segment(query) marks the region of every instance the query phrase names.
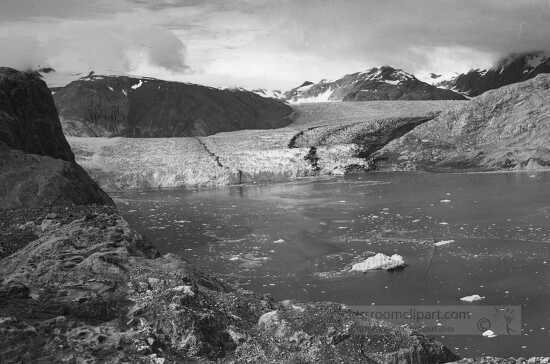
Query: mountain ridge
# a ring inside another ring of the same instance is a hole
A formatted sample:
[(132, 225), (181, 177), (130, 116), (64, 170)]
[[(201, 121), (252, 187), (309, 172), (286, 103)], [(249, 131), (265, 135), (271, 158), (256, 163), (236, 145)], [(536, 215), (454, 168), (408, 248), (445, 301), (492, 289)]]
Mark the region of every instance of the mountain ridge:
[(334, 81), (324, 79), (316, 83), (309, 81), (304, 82), (303, 84), (284, 93), (284, 100), (291, 103), (338, 101), (363, 101), (386, 100), (465, 100), (464, 96), (450, 90), (439, 88), (419, 80), (413, 75), (402, 70), (388, 66), (370, 68), (365, 71), (348, 74)]
[(542, 73), (550, 73), (550, 56), (547, 52), (541, 51), (534, 51), (523, 53), (513, 53), (501, 59), (493, 66), (487, 69), (473, 69), (465, 73), (456, 76), (450, 79), (435, 83), (436, 86), (449, 89), (462, 94), (472, 97), (478, 96), (487, 91), (511, 84), (528, 80)]
[(90, 74), (59, 88), (51, 89), (58, 110), (65, 134), (72, 136), (115, 136), (138, 137), (166, 137), (203, 136), (220, 132), (247, 129), (266, 129), (285, 126), (290, 123), (288, 117), (292, 112), (291, 108), (279, 100), (261, 97), (254, 93), (237, 89), (223, 89), (173, 81), (165, 81), (147, 77), (113, 76)]

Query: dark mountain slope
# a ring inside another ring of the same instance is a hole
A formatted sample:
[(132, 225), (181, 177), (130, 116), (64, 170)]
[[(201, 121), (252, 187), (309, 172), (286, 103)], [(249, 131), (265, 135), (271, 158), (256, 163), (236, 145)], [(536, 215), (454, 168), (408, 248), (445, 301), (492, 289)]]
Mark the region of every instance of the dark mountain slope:
[(73, 82), (64, 87), (53, 90), (55, 102), (59, 111), (65, 134), (75, 136), (107, 136), (152, 137), (204, 136), (220, 132), (247, 129), (264, 129), (282, 127), (291, 122), (288, 118), (292, 110), (289, 106), (277, 100), (261, 97), (251, 92), (239, 90), (224, 90), (196, 85), (145, 78), (135, 78), (123, 76), (102, 76), (92, 75)]
[(531, 53), (513, 54), (501, 60), (493, 67), (487, 70), (476, 69), (460, 75), (450, 80), (438, 83), (437, 86), (446, 88), (471, 96), (477, 96), (489, 90), (498, 88), (510, 84), (527, 80), (532, 78), (542, 73), (550, 73), (550, 57), (543, 52), (529, 52)]

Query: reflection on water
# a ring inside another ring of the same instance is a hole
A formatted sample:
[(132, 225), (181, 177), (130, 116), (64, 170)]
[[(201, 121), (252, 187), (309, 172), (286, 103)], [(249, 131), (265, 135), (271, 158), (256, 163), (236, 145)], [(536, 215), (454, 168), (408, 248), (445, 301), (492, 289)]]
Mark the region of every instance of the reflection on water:
[[(485, 353), (503, 356), (522, 356), (548, 354), (550, 338), (550, 190), (550, 173), (523, 174), (391, 174), (379, 173), (343, 179), (313, 180), (264, 186), (242, 186), (220, 190), (195, 192), (167, 191), (122, 194), (117, 196), (120, 209), (128, 220), (162, 250), (180, 254), (203, 269), (230, 277), (232, 281), (261, 293), (271, 293), (276, 299), (331, 300), (353, 305), (460, 305), (460, 297), (475, 294), (487, 297), (480, 303), (492, 305), (523, 305), (523, 335), (514, 337), (448, 336), (440, 339), (460, 355), (469, 356)], [(403, 271), (394, 273), (382, 271), (354, 274), (347, 272), (351, 265), (377, 252), (402, 255), (409, 266)], [(447, 244), (434, 244), (446, 240), (455, 240)]]

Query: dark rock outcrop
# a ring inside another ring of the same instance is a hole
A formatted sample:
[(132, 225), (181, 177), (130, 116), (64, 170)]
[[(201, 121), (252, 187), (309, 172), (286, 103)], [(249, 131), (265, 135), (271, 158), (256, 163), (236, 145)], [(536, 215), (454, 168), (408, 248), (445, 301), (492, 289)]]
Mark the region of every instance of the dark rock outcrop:
[(104, 192), (99, 187), (78, 164), (46, 156), (24, 153), (20, 150), (10, 149), (0, 144), (0, 209), (27, 207), (34, 207), (64, 205), (83, 205), (96, 203), (101, 204), (112, 204), (110, 197)]
[(107, 76), (91, 75), (72, 82), (64, 87), (53, 89), (55, 102), (57, 106), (65, 134), (75, 136), (167, 137), (204, 136), (220, 132), (247, 129), (265, 129), (281, 127), (290, 123), (291, 108), (282, 102), (274, 99), (261, 97), (254, 93), (238, 89), (219, 89), (197, 85), (146, 78), (137, 78), (122, 76)]
[(335, 81), (329, 81), (323, 80), (316, 84), (306, 82), (300, 86), (289, 91), (284, 94), (284, 99), (290, 102), (312, 102), (335, 101), (362, 101), (385, 100), (465, 100), (464, 96), (450, 90), (438, 88), (421, 81), (412, 75), (401, 70), (386, 66), (378, 68), (373, 68), (364, 72), (349, 74)]
[(550, 148), (548, 142), (550, 138), (550, 75), (541, 74), (530, 80), (489, 91), (465, 103), (442, 112), (439, 117), (418, 127), (402, 137), (392, 142), (375, 154), (373, 158), (377, 169), (402, 170), (420, 169), (435, 170), (453, 170), (462, 169), (485, 170), (510, 169), (529, 169), (550, 168)]
[(46, 85), (37, 74), (20, 72), (9, 68), (0, 68), (0, 141), (12, 148), (21, 150), (27, 153), (45, 155), (73, 162), (74, 157), (62, 131), (57, 112), (49, 90)]
[(466, 95), (474, 97), (490, 90), (514, 83), (521, 82), (532, 78), (542, 73), (550, 73), (550, 57), (543, 51), (517, 54), (512, 54), (502, 59), (494, 66), (487, 70), (475, 69), (463, 74), (458, 75), (450, 80), (439, 82), (436, 86), (447, 88)]
[(112, 204), (112, 201), (74, 160), (74, 156), (64, 136), (50, 92), (45, 84), (36, 73), (25, 73), (6, 68), (0, 68), (0, 209), (28, 207), (48, 206), (58, 204)]

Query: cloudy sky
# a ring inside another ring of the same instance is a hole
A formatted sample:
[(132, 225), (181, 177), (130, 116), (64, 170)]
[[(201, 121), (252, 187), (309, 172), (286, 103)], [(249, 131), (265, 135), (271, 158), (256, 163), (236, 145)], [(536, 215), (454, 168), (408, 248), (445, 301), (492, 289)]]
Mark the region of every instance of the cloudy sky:
[(289, 88), (308, 80), (333, 79), (346, 74), (385, 64), (401, 68), (423, 78), (429, 72), (449, 74), (487, 66), (504, 55), (513, 52), (550, 49), (550, 0), (264, 0), (0, 0), (0, 64), (23, 69), (50, 65), (61, 75), (94, 71), (98, 73), (142, 75), (225, 87), (240, 86), (246, 87)]

